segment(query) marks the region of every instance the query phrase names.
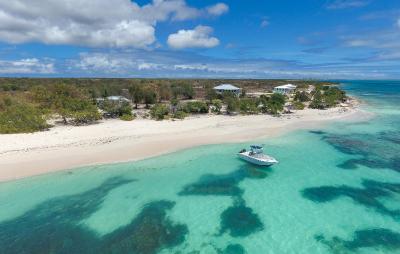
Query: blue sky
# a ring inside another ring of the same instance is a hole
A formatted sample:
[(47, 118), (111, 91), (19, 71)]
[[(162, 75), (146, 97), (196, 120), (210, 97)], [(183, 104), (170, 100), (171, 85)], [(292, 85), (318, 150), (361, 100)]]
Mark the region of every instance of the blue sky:
[(247, 78), (307, 78), (330, 79), (400, 79), (400, 1), (394, 0), (272, 0), (268, 1), (252, 0), (219, 1), (167, 0), (140, 1), (120, 0), (94, 0), (90, 1), (72, 0), (39, 0), (34, 2), (27, 0), (16, 0), (0, 2), (0, 76), (65, 77), (118, 77)]

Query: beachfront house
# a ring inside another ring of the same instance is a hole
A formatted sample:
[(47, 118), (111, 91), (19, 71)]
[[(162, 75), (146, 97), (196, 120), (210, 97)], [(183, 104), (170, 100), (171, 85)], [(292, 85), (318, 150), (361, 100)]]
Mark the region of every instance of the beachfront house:
[(121, 96), (108, 96), (110, 97), (102, 98), (97, 98), (96, 101), (98, 105), (103, 104), (105, 100), (107, 100), (114, 103), (121, 104), (125, 102), (130, 103), (130, 100), (125, 97)]
[(222, 84), (213, 88), (216, 93), (221, 95), (225, 93), (232, 93), (236, 95), (237, 96), (241, 95), (240, 94), (241, 89), (237, 87), (230, 84)]
[(273, 90), (274, 93), (277, 93), (285, 95), (289, 95), (293, 93), (294, 93), (294, 92), (297, 87), (296, 85), (288, 84), (284, 85), (283, 85), (275, 87)]

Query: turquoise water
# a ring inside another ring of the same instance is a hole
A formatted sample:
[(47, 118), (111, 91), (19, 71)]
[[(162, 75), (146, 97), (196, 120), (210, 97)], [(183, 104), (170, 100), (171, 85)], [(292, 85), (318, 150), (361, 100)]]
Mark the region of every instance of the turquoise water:
[(279, 164), (268, 169), (261, 169), (240, 161), (234, 154), (248, 144), (237, 144), (204, 146), (138, 162), (90, 167), (0, 184), (0, 253), (97, 253), (174, 253), (178, 254), (213, 253), (238, 254), (243, 253), (282, 253), (286, 254), (315, 253), (400, 253), (400, 82), (388, 81), (348, 81), (342, 85), (347, 91), (367, 101), (366, 109), (377, 114), (372, 120), (356, 123), (338, 123), (317, 131), (297, 131), (281, 137), (257, 141), (265, 144), (266, 151), (280, 160)]

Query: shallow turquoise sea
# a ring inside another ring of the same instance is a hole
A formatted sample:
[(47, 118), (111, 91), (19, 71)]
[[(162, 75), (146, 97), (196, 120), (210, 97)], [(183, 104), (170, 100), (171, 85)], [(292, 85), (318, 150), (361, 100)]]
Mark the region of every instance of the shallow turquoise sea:
[(348, 92), (366, 101), (365, 109), (376, 113), (376, 117), (368, 121), (355, 123), (339, 122), (319, 130), (294, 132), (277, 138), (256, 141), (265, 145), (266, 151), (281, 161), (278, 165), (265, 169), (252, 166), (236, 158), (235, 153), (248, 144), (236, 144), (203, 146), (138, 162), (96, 166), (67, 171), (0, 184), (0, 253), (66, 253), (117, 253), (174, 253), (178, 254), (213, 253), (235, 254), (248, 253), (300, 254), (339, 253), (400, 253), (400, 81), (345, 81), (342, 85)]

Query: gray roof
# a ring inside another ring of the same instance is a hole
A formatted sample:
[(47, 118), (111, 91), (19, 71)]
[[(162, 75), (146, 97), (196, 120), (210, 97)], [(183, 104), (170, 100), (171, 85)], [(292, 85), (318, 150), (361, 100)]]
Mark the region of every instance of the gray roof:
[(95, 100), (100, 101), (104, 101), (106, 99), (110, 101), (121, 101), (130, 102), (130, 100), (125, 97), (121, 96), (109, 96), (106, 98), (98, 98)]
[(111, 96), (107, 97), (108, 100), (115, 101), (125, 101), (129, 102), (129, 99), (126, 98), (122, 96)]
[(219, 85), (213, 88), (216, 90), (219, 90), (234, 91), (240, 90), (241, 89), (230, 84), (222, 84), (220, 85)]

